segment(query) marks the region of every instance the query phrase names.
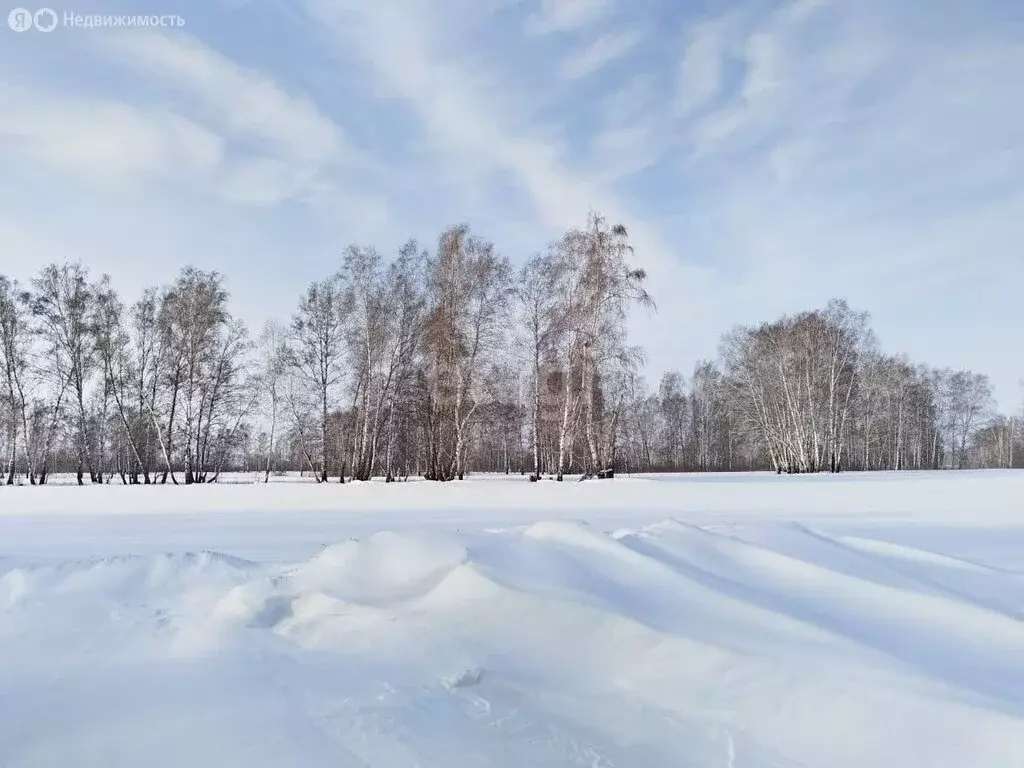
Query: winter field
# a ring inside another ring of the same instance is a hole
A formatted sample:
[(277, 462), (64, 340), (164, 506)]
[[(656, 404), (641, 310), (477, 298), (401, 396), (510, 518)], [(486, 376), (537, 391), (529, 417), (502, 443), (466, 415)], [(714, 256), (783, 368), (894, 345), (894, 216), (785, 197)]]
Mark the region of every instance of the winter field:
[(1024, 767), (1024, 471), (786, 477), (771, 475), (664, 475), (564, 484), (492, 476), (441, 485), (424, 482), (319, 486), (292, 482), (179, 487), (0, 488), (0, 765), (5, 768), (270, 767), (458, 768), (463, 766), (776, 767)]

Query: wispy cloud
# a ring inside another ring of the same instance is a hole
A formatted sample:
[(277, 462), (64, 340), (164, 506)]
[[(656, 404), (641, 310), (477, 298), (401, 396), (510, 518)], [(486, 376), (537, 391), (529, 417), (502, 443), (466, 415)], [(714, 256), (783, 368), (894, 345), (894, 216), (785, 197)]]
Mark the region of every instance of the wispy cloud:
[(67, 94), (0, 86), (0, 141), (7, 140), (19, 151), (39, 162), (85, 176), (93, 182), (131, 184), (156, 178), (192, 181), (210, 178), (223, 161), (223, 142), (221, 137), (196, 123), (169, 111), (143, 108), (114, 100), (71, 96)]
[(230, 134), (253, 137), (273, 142), (282, 153), (295, 160), (324, 162), (355, 154), (340, 127), (328, 118), (306, 97), (291, 93), (263, 73), (240, 66), (196, 39), (183, 34), (138, 33), (134, 34), (111, 34), (104, 37), (103, 46), (107, 53), (118, 57), (133, 70), (189, 96), (204, 117)]
[(362, 161), (338, 124), (326, 117), (308, 97), (291, 92), (260, 72), (240, 66), (194, 38), (183, 35), (140, 34), (104, 36), (102, 43), (103, 52), (127, 64), (132, 71), (159, 85), (178, 100), (178, 108), (191, 114), (225, 136), (233, 152), (217, 182), (218, 192), (233, 201), (262, 205), (318, 194), (331, 185), (332, 169)]
[[(802, 97), (800, 89), (815, 86), (815, 76), (806, 70), (808, 66), (820, 67), (817, 60), (835, 28), (828, 24), (821, 40), (813, 41), (805, 34), (805, 27), (824, 6), (810, 0), (784, 4), (762, 19), (749, 15), (745, 18), (734, 10), (699, 27), (683, 58), (683, 81), (684, 113), (701, 106), (711, 107), (692, 122), (695, 153), (704, 154), (725, 149), (749, 146), (768, 137), (789, 114), (788, 101)], [(737, 85), (727, 88), (722, 72), (727, 62), (742, 73)], [(828, 87), (844, 87), (843, 83), (831, 82)]]
[(562, 62), (561, 71), (563, 77), (570, 79), (579, 79), (593, 74), (613, 62), (626, 56), (644, 40), (644, 33), (635, 29), (621, 32), (609, 33), (601, 36), (568, 55)]
[(687, 114), (697, 110), (718, 96), (723, 86), (724, 60), (734, 32), (731, 28), (735, 22), (735, 14), (709, 20), (702, 20), (689, 23), (679, 69), (678, 98), (681, 112)]
[(607, 17), (613, 10), (613, 0), (540, 0), (540, 8), (528, 16), (526, 28), (530, 33), (541, 34), (576, 31)]
[(581, 221), (591, 208), (634, 223), (634, 230), (649, 241), (651, 258), (665, 257), (665, 264), (673, 263), (654, 230), (647, 231), (641, 215), (629, 212), (613, 191), (567, 161), (564, 140), (538, 129), (523, 130), (520, 110), (499, 74), (475, 67), (471, 71), (450, 54), (443, 17), (424, 13), (416, 0), (393, 0), (385, 4), (355, 5), (342, 9), (328, 0), (307, 0), (316, 23), (324, 25), (333, 32), (333, 44), (347, 52), (355, 46), (386, 93), (397, 95), (409, 106), (447, 164), (468, 164), (511, 175), (531, 200), (535, 214), (549, 233)]
[(261, 73), (239, 66), (192, 37), (142, 32), (98, 36), (98, 49), (125, 65), (130, 75), (145, 81), (150, 103), (131, 102), (102, 94), (78, 96), (47, 88), (0, 90), (0, 101), (5, 106), (0, 117), (0, 135), (14, 139), (39, 160), (95, 180), (120, 183), (159, 180), (185, 183), (201, 193), (261, 206), (322, 193), (331, 183), (326, 172), (334, 166), (354, 162), (356, 155), (337, 126), (304, 97), (292, 94)]

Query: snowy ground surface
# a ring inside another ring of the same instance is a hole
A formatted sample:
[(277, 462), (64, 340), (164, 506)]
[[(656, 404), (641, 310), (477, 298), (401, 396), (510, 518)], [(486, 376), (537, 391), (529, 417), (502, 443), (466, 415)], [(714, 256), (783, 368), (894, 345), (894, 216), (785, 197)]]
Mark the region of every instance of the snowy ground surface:
[(669, 475), (576, 484), (487, 477), (456, 484), (242, 485), (183, 487), (0, 488), (0, 767), (163, 768), (560, 766), (783, 767), (1024, 766), (1024, 471), (786, 477), (766, 475)]

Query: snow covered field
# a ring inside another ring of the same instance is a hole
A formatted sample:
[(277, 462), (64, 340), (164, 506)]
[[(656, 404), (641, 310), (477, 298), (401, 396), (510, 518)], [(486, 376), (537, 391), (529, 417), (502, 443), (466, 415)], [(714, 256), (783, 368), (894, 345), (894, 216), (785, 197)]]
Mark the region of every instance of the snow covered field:
[(894, 766), (1024, 767), (1024, 471), (793, 477), (750, 475), (657, 476), (575, 484), (486, 477), (456, 484), (236, 485), (197, 487), (0, 488), (0, 767), (307, 767), (643, 766)]

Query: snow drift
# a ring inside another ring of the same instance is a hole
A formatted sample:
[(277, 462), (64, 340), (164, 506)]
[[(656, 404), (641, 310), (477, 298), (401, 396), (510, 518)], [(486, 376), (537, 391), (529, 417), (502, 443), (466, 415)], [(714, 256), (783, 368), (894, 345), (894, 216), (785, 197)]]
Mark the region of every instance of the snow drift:
[(946, 540), (934, 526), (904, 526), (898, 533), (775, 519), (750, 527), (671, 519), (608, 531), (598, 525), (554, 518), (492, 531), (406, 525), (333, 543), (295, 562), (258, 561), (212, 552), (66, 558), (45, 562), (5, 549), (0, 575), (0, 766), (246, 766), (629, 766), (900, 766), (1024, 766), (1024, 575), (1012, 568), (907, 543), (916, 529), (924, 541)]

